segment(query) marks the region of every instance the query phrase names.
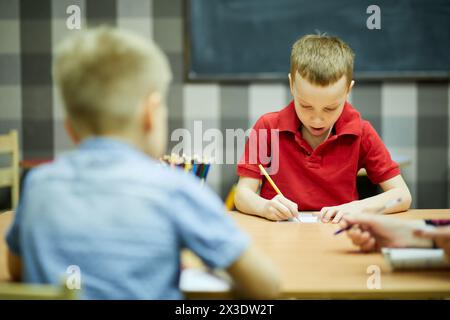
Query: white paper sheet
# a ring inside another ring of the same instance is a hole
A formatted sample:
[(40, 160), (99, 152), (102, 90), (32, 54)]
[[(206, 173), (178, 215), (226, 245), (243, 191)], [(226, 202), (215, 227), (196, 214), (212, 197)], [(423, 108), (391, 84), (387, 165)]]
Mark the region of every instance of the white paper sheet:
[(309, 213), (299, 212), (299, 216), (297, 219), (293, 218), (291, 218), (287, 220), (282, 221), (278, 221), (278, 222), (282, 222), (301, 223), (315, 223), (319, 222), (318, 218), (319, 217), (311, 213)]
[(180, 290), (186, 292), (194, 292), (199, 291), (206, 292), (222, 292), (230, 290), (231, 286), (226, 280), (219, 277), (204, 270), (198, 269), (184, 269), (181, 274), (180, 281)]
[(446, 258), (443, 249), (427, 249), (405, 248), (383, 248), (382, 251), (385, 260), (393, 270), (402, 269), (427, 269), (446, 268), (450, 268), (450, 263)]

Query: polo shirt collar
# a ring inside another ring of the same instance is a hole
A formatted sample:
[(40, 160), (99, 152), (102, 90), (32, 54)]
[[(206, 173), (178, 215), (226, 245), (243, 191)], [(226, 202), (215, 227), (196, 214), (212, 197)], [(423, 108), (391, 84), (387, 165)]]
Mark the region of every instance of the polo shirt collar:
[[(341, 115), (336, 122), (334, 127), (336, 135), (353, 135), (360, 136), (362, 131), (361, 122), (361, 117), (358, 111), (352, 107), (350, 103), (346, 101)], [(288, 105), (279, 112), (278, 127), (280, 131), (285, 131), (295, 133), (299, 132), (299, 128), (300, 128), (302, 124), (297, 115), (293, 99)]]
[(295, 109), (294, 101), (292, 100), (288, 105), (279, 112), (278, 127), (279, 131), (286, 131), (294, 133), (298, 132), (300, 127), (301, 127), (301, 122), (298, 117), (296, 112)]
[(107, 151), (119, 152), (125, 154), (133, 154), (139, 157), (143, 157), (148, 160), (150, 157), (131, 143), (117, 138), (104, 136), (93, 136), (85, 139), (80, 143), (78, 149), (81, 150), (92, 150), (104, 152)]
[(360, 136), (362, 133), (362, 125), (360, 113), (352, 107), (350, 103), (346, 101), (344, 107), (344, 109), (341, 115), (335, 124), (335, 129), (336, 135), (353, 135)]

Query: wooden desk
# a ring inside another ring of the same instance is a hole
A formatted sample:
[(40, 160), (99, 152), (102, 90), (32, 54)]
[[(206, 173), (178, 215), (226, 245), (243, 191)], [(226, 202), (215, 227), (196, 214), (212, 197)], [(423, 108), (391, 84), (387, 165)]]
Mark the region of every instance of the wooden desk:
[[(280, 272), (282, 283), (282, 298), (317, 299), (344, 299), (439, 298), (450, 297), (450, 270), (445, 271), (424, 271), (390, 272), (380, 253), (365, 254), (358, 251), (351, 243), (346, 235), (334, 236), (333, 232), (339, 227), (335, 224), (320, 224), (277, 223), (232, 211), (231, 215), (243, 229), (247, 231), (251, 236), (255, 245), (271, 259)], [(406, 219), (443, 218), (450, 218), (450, 210), (412, 210), (408, 212), (390, 215)], [(381, 272), (381, 290), (375, 289), (371, 290), (367, 288), (367, 280), (371, 274), (367, 274), (367, 268), (372, 265), (380, 266)], [(228, 294), (205, 292), (188, 292), (188, 298), (228, 298)]]
[[(450, 270), (444, 271), (390, 272), (380, 253), (363, 254), (357, 251), (345, 235), (332, 236), (337, 226), (330, 224), (309, 224), (277, 223), (235, 212), (229, 214), (237, 221), (238, 225), (249, 233), (255, 245), (271, 259), (280, 272), (282, 281), (282, 298), (332, 298), (353, 299), (362, 298), (366, 299), (389, 298), (439, 298), (450, 297)], [(6, 245), (4, 239), (4, 235), (12, 220), (12, 213), (0, 214), (0, 280), (4, 281), (10, 278), (6, 266)], [(430, 218), (435, 219), (450, 218), (450, 210), (412, 210), (406, 213), (389, 215), (407, 219), (419, 219)], [(378, 265), (381, 270), (381, 290), (369, 290), (366, 285), (369, 275), (366, 269), (371, 265)], [(187, 298), (229, 298), (229, 293), (191, 292)]]

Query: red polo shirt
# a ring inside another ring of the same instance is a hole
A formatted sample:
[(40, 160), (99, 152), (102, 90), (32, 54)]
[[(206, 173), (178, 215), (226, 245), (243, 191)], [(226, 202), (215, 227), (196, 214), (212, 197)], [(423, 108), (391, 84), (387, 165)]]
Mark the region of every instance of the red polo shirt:
[[(399, 166), (392, 160), (388, 151), (375, 130), (369, 122), (362, 119), (359, 113), (347, 101), (341, 115), (334, 126), (331, 136), (314, 150), (302, 137), (301, 130), (301, 123), (296, 114), (293, 101), (281, 111), (264, 114), (255, 124), (246, 144), (244, 153), (237, 167), (237, 174), (241, 176), (262, 179), (260, 194), (263, 198), (270, 199), (276, 195), (275, 191), (261, 174), (257, 164), (261, 163), (269, 168), (276, 163), (273, 159), (278, 154), (278, 170), (271, 173), (271, 177), (285, 197), (297, 203), (300, 210), (319, 210), (323, 207), (338, 205), (359, 199), (356, 183), (357, 172), (362, 168), (366, 169), (369, 178), (375, 185), (400, 174)], [(250, 141), (258, 141), (258, 152), (250, 154)], [(262, 143), (266, 143), (267, 157), (259, 155)], [(276, 137), (278, 132), (278, 148), (272, 140)], [(264, 158), (272, 159), (269, 164)], [(270, 131), (275, 133), (273, 138)]]

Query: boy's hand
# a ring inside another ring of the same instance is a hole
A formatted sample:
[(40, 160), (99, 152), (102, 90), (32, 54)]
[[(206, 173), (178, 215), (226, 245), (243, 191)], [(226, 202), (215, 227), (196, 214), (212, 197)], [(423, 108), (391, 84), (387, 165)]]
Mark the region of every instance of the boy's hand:
[(414, 231), (415, 235), (421, 238), (430, 239), (435, 241), (436, 245), (444, 250), (446, 255), (449, 260), (450, 258), (450, 226), (447, 226), (443, 227), (437, 227), (433, 229), (425, 230), (418, 230)]
[(275, 197), (267, 201), (263, 209), (263, 213), (264, 217), (270, 220), (276, 221), (283, 220), (287, 220), (290, 218), (294, 218), (298, 216), (298, 208), (297, 204), (280, 195), (276, 195)]
[(319, 216), (319, 220), (325, 223), (331, 222), (334, 223), (339, 223), (344, 215), (361, 213), (363, 209), (362, 207), (358, 205), (356, 201), (337, 206), (327, 207), (323, 207), (320, 212)]
[(340, 224), (340, 228), (345, 228), (350, 225), (354, 225), (351, 229), (347, 231), (347, 235), (352, 241), (354, 245), (358, 246), (361, 250), (366, 252), (379, 250), (383, 247), (432, 247), (431, 240), (425, 241), (414, 236), (414, 230), (425, 228), (425, 222), (421, 220), (405, 220), (382, 216), (378, 216), (369, 214), (357, 214), (355, 215), (348, 215), (344, 216)]

